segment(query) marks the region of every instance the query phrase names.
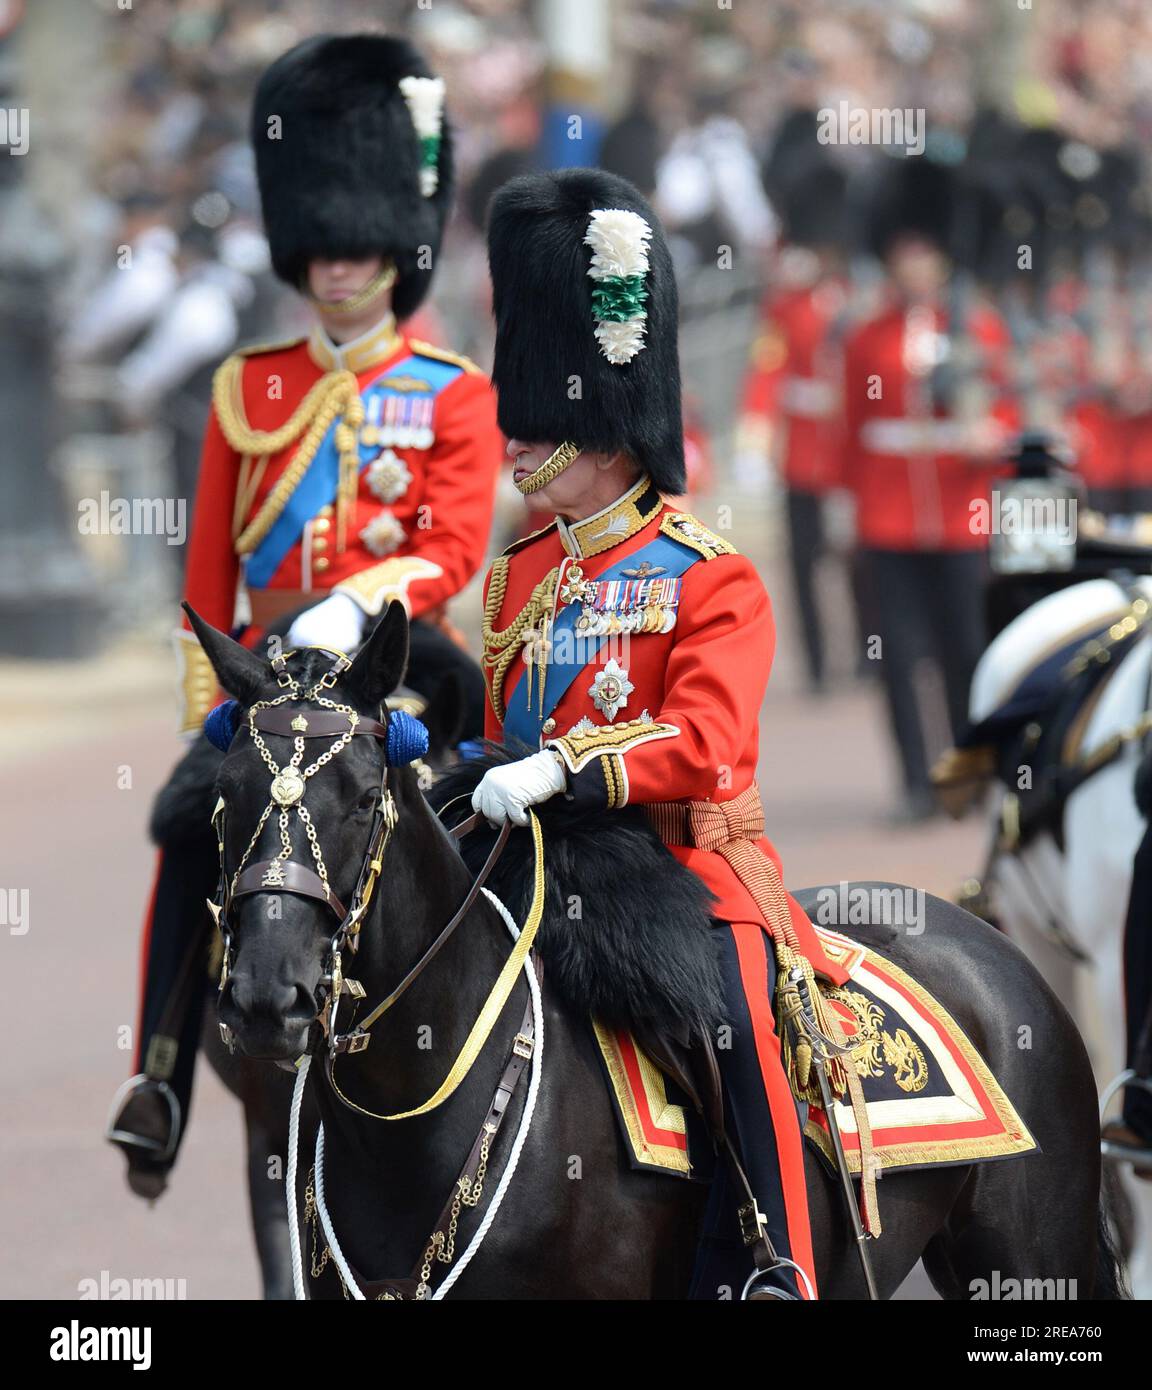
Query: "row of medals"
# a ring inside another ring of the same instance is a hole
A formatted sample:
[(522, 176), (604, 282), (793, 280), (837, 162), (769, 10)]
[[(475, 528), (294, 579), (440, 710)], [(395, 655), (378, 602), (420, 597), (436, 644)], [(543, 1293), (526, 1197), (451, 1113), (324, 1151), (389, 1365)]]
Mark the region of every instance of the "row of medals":
[(676, 620), (676, 608), (652, 603), (637, 606), (625, 611), (596, 611), (587, 601), (595, 592), (595, 582), (585, 583), (583, 572), (578, 565), (571, 565), (567, 571), (561, 596), (566, 603), (583, 603), (583, 611), (576, 623), (576, 631), (583, 636), (598, 636), (625, 633), (666, 633), (672, 629)]

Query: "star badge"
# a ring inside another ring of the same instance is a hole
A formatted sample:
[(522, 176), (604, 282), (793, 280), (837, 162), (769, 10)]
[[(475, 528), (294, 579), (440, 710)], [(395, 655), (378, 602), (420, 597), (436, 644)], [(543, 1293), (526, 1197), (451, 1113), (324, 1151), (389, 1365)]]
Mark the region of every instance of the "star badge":
[(619, 665), (615, 658), (611, 658), (596, 675), (587, 693), (592, 697), (595, 707), (610, 721), (614, 720), (619, 710), (627, 705), (627, 697), (635, 688), (628, 678), (628, 670)]

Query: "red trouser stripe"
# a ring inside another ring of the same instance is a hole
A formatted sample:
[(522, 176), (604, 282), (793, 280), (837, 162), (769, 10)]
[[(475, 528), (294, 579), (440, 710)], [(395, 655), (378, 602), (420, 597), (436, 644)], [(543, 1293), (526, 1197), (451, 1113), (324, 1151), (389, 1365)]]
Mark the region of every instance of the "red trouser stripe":
[[(766, 954), (766, 937), (763, 925), (754, 923), (731, 923), (731, 931), (735, 941), (745, 998), (752, 1021), (757, 1052), (776, 1137), (780, 1178), (784, 1196), (788, 1234), (792, 1257), (811, 1279), (813, 1289), (817, 1290), (806, 1188), (803, 1142), (797, 1121), (796, 1104), (784, 1068), (770, 1000), (767, 991), (768, 964)], [(808, 1297), (800, 1280), (801, 1297)]]

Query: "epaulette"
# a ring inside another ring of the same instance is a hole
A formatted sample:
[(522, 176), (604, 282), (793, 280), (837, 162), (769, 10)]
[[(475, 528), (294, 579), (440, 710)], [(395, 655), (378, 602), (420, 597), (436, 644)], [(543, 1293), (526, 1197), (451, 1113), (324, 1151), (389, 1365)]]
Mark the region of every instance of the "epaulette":
[(555, 529), (557, 524), (555, 518), (546, 525), (511, 543), (501, 553), (501, 558), (519, 551), (540, 537)]
[(468, 357), (439, 347), (420, 340), (410, 339), (409, 346), (416, 354), (452, 364), (460, 367), (469, 374), (483, 375), (481, 368)]
[(299, 345), (307, 340), (307, 335), (298, 335), (291, 338), (242, 346), (234, 350), (233, 356), (245, 357), (287, 350)]
[(706, 560), (712, 560), (721, 555), (737, 554), (735, 547), (687, 513), (676, 512), (666, 514), (662, 519), (660, 529), (663, 534), (696, 551)]

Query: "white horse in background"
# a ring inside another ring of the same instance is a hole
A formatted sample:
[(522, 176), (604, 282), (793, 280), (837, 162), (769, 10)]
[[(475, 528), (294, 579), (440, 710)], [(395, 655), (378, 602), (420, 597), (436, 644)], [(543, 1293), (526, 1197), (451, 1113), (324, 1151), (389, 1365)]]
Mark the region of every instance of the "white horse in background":
[[(1134, 799), (1134, 778), (1142, 756), (1152, 674), (1152, 624), (1148, 624), (1134, 646), (1107, 679), (1083, 728), (1076, 757), (1081, 760), (1107, 752), (1119, 735), (1119, 753), (1084, 781), (1068, 798), (1063, 815), (1063, 850), (1047, 829), (1015, 848), (1005, 844), (999, 831), (1014, 789), (995, 781), (989, 795), (993, 820), (992, 850), (982, 886), (993, 917), (1036, 965), (1076, 1019), (1090, 1051), (1100, 1091), (1110, 1085), (1125, 1067), (1123, 940), (1134, 857), (1147, 825)], [(1107, 579), (1090, 580), (1047, 596), (1016, 618), (996, 637), (982, 657), (973, 680), (969, 714), (973, 726), (1009, 700), (1026, 675), (1063, 648), (1134, 616), (1133, 600), (1138, 594), (1152, 604), (1152, 578), (1142, 577), (1129, 586)], [(1152, 1183), (1133, 1179), (1129, 1165), (1120, 1165), (1121, 1179), (1133, 1211), (1133, 1245), (1128, 1274), (1136, 1297), (1152, 1298)]]

